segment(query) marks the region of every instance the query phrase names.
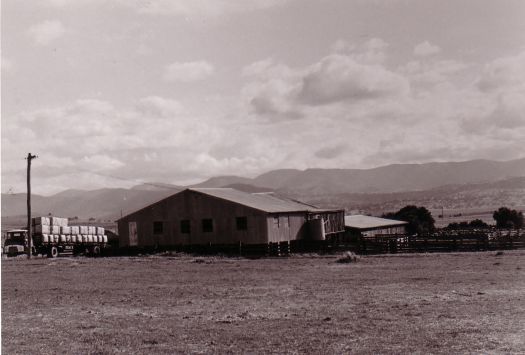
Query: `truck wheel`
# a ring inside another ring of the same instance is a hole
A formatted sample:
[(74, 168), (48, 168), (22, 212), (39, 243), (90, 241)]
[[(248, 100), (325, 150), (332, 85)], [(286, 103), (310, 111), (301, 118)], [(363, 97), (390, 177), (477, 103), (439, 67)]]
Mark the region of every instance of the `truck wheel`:
[(53, 246), (49, 249), (47, 257), (48, 256), (50, 258), (55, 258), (59, 255), (57, 247)]
[(100, 247), (98, 246), (94, 246), (92, 251), (93, 257), (99, 257), (101, 253)]

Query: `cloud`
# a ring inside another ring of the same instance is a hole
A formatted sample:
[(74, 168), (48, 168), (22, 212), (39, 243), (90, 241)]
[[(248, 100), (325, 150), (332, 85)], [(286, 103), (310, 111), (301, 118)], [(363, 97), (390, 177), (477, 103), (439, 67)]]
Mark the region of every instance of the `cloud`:
[(15, 67), (14, 63), (9, 59), (5, 57), (2, 56), (0, 60), (1, 60), (1, 69), (3, 73), (8, 73), (13, 71)]
[(112, 170), (116, 169), (125, 165), (122, 161), (112, 158), (107, 155), (103, 154), (95, 154), (97, 155), (86, 156), (81, 159), (81, 164), (85, 169), (106, 170)]
[(149, 96), (139, 100), (137, 107), (140, 111), (147, 115), (151, 115), (163, 117), (168, 117), (171, 115), (177, 115), (181, 113), (183, 109), (181, 103), (173, 99), (169, 99), (157, 96)]
[(494, 91), (501, 89), (505, 89), (509, 87), (523, 87), (525, 84), (525, 51), (523, 51), (517, 55), (499, 58), (485, 65), (483, 72), (477, 82), (477, 85), (479, 89), (485, 92)]
[(441, 48), (439, 46), (435, 45), (432, 44), (427, 41), (425, 41), (415, 46), (414, 49), (413, 53), (417, 56), (425, 57), (428, 56), (434, 55), (440, 52), (441, 52)]
[(339, 145), (335, 146), (330, 146), (320, 149), (319, 150), (315, 152), (315, 156), (324, 159), (332, 159), (339, 156), (345, 152), (346, 148), (344, 145)]
[[(333, 112), (320, 112), (325, 106), (340, 105), (353, 105), (356, 112), (361, 115), (363, 111), (379, 113), (387, 105), (392, 105), (395, 100), (401, 101), (410, 94), (410, 83), (405, 77), (388, 69), (382, 64), (388, 44), (380, 39), (374, 38), (364, 43), (353, 47), (346, 53), (332, 53), (309, 65), (295, 68), (267, 59), (253, 63), (244, 67), (243, 74), (250, 82), (243, 88), (243, 97), (256, 115), (268, 121), (276, 121), (305, 118), (305, 111), (317, 110), (317, 114), (329, 114), (333, 116)], [(351, 46), (341, 42), (339, 47), (351, 48)]]
[(432, 60), (430, 61), (411, 61), (399, 67), (398, 70), (399, 74), (403, 75), (413, 84), (426, 84), (435, 85), (441, 83), (449, 83), (462, 71), (469, 68), (466, 64), (453, 60)]
[(307, 74), (302, 77), (302, 86), (298, 96), (299, 100), (310, 105), (320, 105), (343, 101), (350, 102), (392, 96), (405, 95), (410, 89), (407, 80), (401, 76), (388, 70), (381, 66), (360, 64), (350, 57), (339, 55), (331, 55), (324, 58), (318, 63), (310, 67)]
[(214, 73), (214, 69), (213, 65), (205, 61), (196, 61), (192, 62), (175, 62), (166, 66), (164, 73), (164, 80), (172, 82), (188, 82), (199, 81), (204, 79), (210, 76)]
[(28, 29), (28, 33), (35, 43), (39, 45), (45, 46), (56, 40), (61, 37), (65, 34), (65, 29), (61, 22), (56, 20), (47, 20), (40, 23), (36, 24), (32, 26)]
[(476, 95), (483, 104), (479, 104), (483, 109), (469, 115), (461, 115), (461, 126), (466, 131), (481, 135), (490, 134), (496, 136), (506, 134), (508, 130), (512, 130), (515, 134), (525, 134), (525, 51), (514, 55), (498, 58), (486, 64), (480, 76), (475, 82)]
[(148, 1), (136, 0), (118, 0), (122, 4), (132, 8), (139, 13), (153, 15), (170, 16), (182, 16), (215, 17), (239, 13), (261, 10), (278, 6), (282, 6), (288, 2), (287, 0), (253, 0), (249, 1), (239, 0), (181, 0), (177, 1), (167, 0), (152, 0)]

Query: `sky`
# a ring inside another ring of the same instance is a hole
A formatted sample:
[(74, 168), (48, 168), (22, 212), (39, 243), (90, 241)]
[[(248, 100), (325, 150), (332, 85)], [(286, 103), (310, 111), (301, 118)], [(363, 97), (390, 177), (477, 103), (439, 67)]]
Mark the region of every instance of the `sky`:
[(1, 184), (3, 193), (25, 192), (27, 153), (39, 156), (32, 163), (32, 192), (47, 195), (70, 189), (94, 189), (108, 187), (130, 187), (147, 181), (185, 185), (199, 182), (213, 176), (230, 175), (253, 177), (270, 170), (284, 168), (369, 168), (396, 163), (417, 163), (479, 159), (507, 160), (525, 157), (525, 1), (517, 0), (326, 0), (2, 0), (1, 19)]

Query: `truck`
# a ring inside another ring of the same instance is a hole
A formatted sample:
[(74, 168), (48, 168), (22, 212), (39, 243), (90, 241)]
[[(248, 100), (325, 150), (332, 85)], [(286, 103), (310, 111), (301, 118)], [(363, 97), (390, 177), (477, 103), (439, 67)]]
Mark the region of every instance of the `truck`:
[[(62, 254), (71, 254), (75, 255), (83, 253), (86, 255), (100, 256), (108, 245), (108, 238), (105, 232), (104, 228), (96, 226), (68, 226), (68, 218), (52, 217), (36, 217), (32, 219), (32, 254), (35, 255), (41, 254), (51, 258), (55, 258)], [(4, 245), (4, 253), (8, 256), (16, 256), (28, 252), (29, 242), (29, 238), (27, 229), (15, 229), (6, 231), (6, 237)]]

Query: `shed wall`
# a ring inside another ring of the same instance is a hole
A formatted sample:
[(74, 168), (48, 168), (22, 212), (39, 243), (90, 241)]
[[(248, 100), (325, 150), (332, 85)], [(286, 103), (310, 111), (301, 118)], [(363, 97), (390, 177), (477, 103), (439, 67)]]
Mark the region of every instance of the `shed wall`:
[[(138, 246), (171, 246), (193, 244), (229, 244), (241, 242), (245, 244), (262, 244), (268, 242), (267, 225), (267, 213), (260, 211), (231, 202), (193, 191), (186, 190), (123, 218), (118, 223), (119, 233), (121, 246), (130, 246), (128, 222), (136, 222)], [(213, 232), (204, 232), (202, 226), (202, 219), (213, 219)], [(237, 230), (236, 217), (246, 217), (247, 223), (247, 230)], [(181, 233), (181, 220), (189, 220), (190, 226), (190, 233)], [(153, 222), (162, 222), (162, 233), (154, 233)]]
[(286, 214), (272, 214), (267, 216), (268, 242), (279, 242), (304, 239), (308, 232), (306, 223), (306, 213), (288, 213)]

